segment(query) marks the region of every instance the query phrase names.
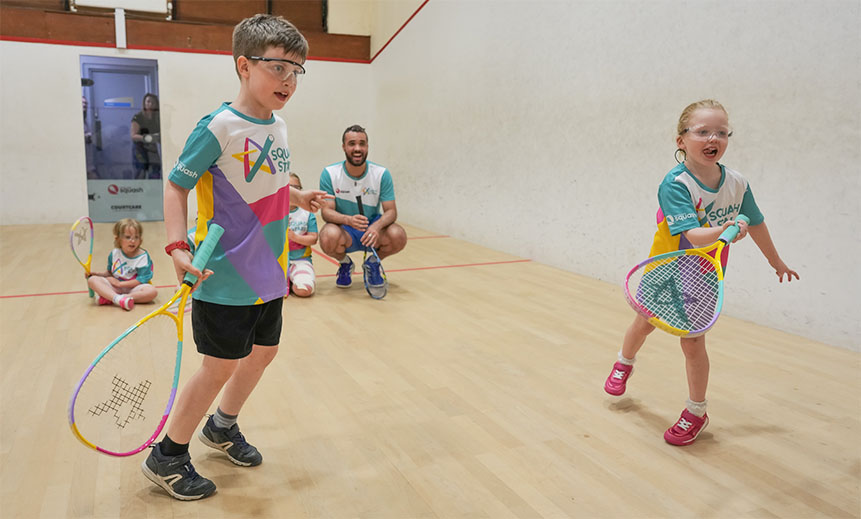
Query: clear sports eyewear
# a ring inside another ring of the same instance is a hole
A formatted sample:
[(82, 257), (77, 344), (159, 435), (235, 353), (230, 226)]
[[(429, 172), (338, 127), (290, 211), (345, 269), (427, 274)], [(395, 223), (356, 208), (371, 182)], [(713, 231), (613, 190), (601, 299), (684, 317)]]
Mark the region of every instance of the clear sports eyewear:
[(709, 128), (702, 126), (696, 126), (698, 127), (685, 128), (682, 133), (688, 133), (693, 139), (701, 141), (708, 141), (713, 137), (718, 140), (726, 140), (733, 135), (733, 129), (723, 127), (721, 128)]
[(302, 64), (286, 59), (255, 56), (245, 56), (247, 59), (262, 62), (262, 64), (274, 77), (283, 82), (293, 82), (298, 83), (300, 79), (306, 72)]

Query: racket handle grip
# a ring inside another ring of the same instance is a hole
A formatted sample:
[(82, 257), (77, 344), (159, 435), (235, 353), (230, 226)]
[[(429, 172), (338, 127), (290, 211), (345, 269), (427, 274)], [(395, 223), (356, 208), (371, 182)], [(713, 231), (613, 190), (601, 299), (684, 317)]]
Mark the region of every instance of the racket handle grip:
[(725, 243), (729, 243), (733, 241), (736, 237), (739, 231), (738, 221), (741, 221), (747, 224), (749, 223), (749, 218), (742, 214), (740, 214), (735, 217), (736, 224), (729, 227), (720, 235), (719, 239)]
[[(220, 225), (212, 223), (208, 226), (207, 234), (204, 240), (196, 250), (192, 262), (192, 266), (202, 271), (206, 265), (224, 231)], [(190, 273), (186, 273), (183, 282), (191, 286), (197, 281), (197, 277)]]
[(358, 210), (360, 215), (364, 216), (364, 209), (361, 195), (356, 195), (356, 199), (358, 206)]

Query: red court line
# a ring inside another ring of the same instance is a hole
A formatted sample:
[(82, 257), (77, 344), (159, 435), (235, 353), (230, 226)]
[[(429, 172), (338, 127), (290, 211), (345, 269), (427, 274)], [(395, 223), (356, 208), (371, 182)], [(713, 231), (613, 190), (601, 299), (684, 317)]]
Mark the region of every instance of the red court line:
[(426, 270), (469, 267), (484, 266), (506, 264), (523, 263), (530, 262), (533, 260), (527, 259), (520, 259), (516, 260), (512, 260), (491, 262), (464, 264), (421, 267), (398, 269), (387, 269), (386, 273), (397, 272), (404, 272)]
[[(533, 261), (529, 259), (521, 259), (517, 260), (513, 260), (492, 262), (476, 263), (469, 264), (447, 265), (422, 267), (418, 267), (398, 269), (386, 269), (386, 273), (418, 271), (425, 270), (430, 270), (467, 267), (486, 266), (504, 264), (524, 263)], [(316, 277), (334, 277), (338, 274), (326, 274), (324, 275), (319, 275)]]
[[(69, 295), (87, 293), (89, 290), (85, 290), (81, 291), (68, 291), (64, 292), (42, 293), (25, 294), (9, 295), (0, 296), (0, 299), (9, 299), (16, 298), (33, 297), (50, 296), (65, 295)], [(179, 285), (160, 285), (155, 287), (158, 289), (169, 288), (175, 288)]]
[[(398, 272), (404, 272), (441, 269), (486, 266), (504, 264), (524, 263), (533, 261), (529, 259), (520, 259), (516, 260), (463, 264), (420, 267), (397, 269), (386, 270), (387, 273)], [(11, 295), (0, 296), (0, 299), (5, 299), (48, 296), (64, 295), (85, 294), (87, 290), (79, 291), (57, 292), (51, 293), (42, 293)], [(159, 285), (155, 287), (159, 289), (168, 288), (174, 288), (178, 285)], [(316, 277), (333, 277), (337, 274), (326, 274), (324, 275), (319, 275)], [(337, 261), (322, 254), (321, 255), (337, 264)]]
[(313, 252), (327, 261), (335, 265), (339, 265), (339, 261), (332, 258), (327, 255), (321, 251), (315, 248), (311, 248)]
[[(338, 260), (336, 260), (316, 248), (312, 247), (313, 252), (327, 261), (335, 265), (339, 264)], [(410, 236), (407, 240), (429, 239), (442, 238), (447, 238), (450, 236), (444, 235), (431, 235), (427, 236), (420, 236), (416, 237)]]
[(428, 2), (430, 0), (425, 0), (416, 10), (404, 23), (392, 36), (377, 52), (371, 59), (370, 62), (372, 63), (395, 38), (418, 13)]

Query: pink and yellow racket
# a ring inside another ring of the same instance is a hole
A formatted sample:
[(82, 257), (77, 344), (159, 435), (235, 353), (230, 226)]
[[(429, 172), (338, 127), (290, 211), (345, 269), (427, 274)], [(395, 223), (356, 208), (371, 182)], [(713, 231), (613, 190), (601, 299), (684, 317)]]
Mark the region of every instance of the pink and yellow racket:
[[(682, 337), (693, 337), (703, 334), (714, 325), (722, 309), (724, 290), (724, 273), (721, 261), (721, 254), (725, 246), (734, 240), (739, 231), (738, 223), (725, 229), (715, 244), (700, 248), (674, 251), (649, 258), (632, 268), (625, 280), (625, 294), (630, 305), (654, 326), (670, 334)], [(735, 220), (749, 222), (746, 216), (738, 215)]]
[[(85, 216), (78, 219), (73, 225), (70, 232), (70, 243), (72, 252), (76, 259), (83, 268), (87, 276), (89, 276), (91, 269), (94, 235), (94, 229), (92, 220)], [(94, 297), (94, 291), (88, 288), (89, 297)]]
[[(138, 453), (150, 445), (163, 429), (173, 405), (179, 380), (183, 338), (183, 322), (187, 299), (198, 278), (187, 273), (179, 290), (163, 305), (138, 321), (109, 344), (88, 367), (74, 389), (68, 408), (69, 425), (73, 433), (84, 445), (104, 454), (114, 456), (128, 456)], [(202, 272), (224, 229), (212, 223), (204, 240), (196, 251), (192, 264)], [(168, 369), (173, 360), (173, 370)]]

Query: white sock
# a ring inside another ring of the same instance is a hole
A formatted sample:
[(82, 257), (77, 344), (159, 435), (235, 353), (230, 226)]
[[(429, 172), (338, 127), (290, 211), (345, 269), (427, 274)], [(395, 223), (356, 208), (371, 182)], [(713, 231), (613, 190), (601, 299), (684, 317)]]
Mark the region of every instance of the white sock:
[(707, 400), (703, 400), (702, 402), (695, 402), (690, 399), (686, 399), (686, 406), (687, 410), (696, 416), (702, 418), (706, 413)]
[(349, 256), (347, 255), (345, 255), (340, 261), (339, 259), (339, 263), (344, 264), (348, 263), (351, 261)]
[(624, 365), (633, 366), (636, 360), (636, 358), (628, 359), (623, 356), (621, 350), (618, 353), (618, 362), (622, 363)]
[(114, 297), (112, 300), (114, 304), (119, 305), (120, 300), (123, 298), (123, 295), (118, 294), (114, 296)]

